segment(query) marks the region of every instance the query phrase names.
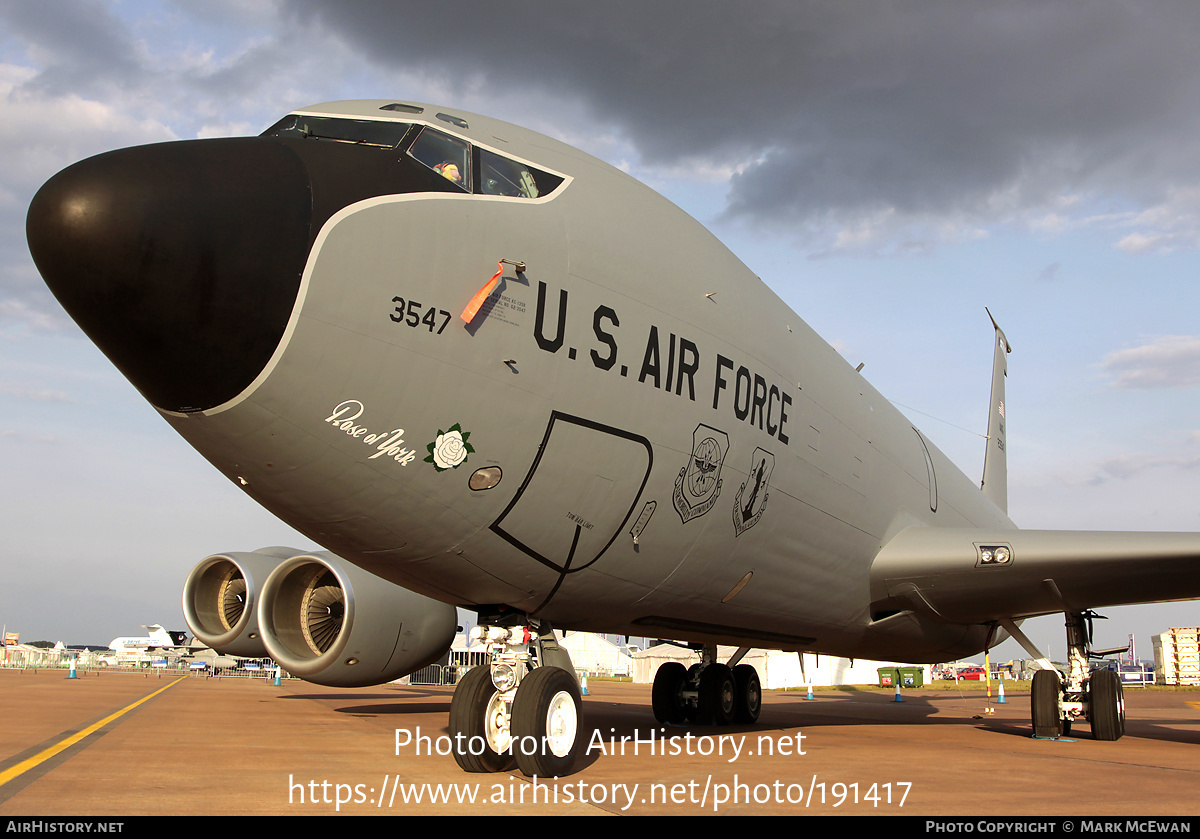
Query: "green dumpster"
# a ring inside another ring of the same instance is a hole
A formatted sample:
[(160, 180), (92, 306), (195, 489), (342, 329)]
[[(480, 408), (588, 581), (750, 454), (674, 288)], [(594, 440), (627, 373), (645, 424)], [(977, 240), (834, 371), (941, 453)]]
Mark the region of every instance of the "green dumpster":
[(900, 684), (903, 689), (923, 687), (923, 668), (917, 667), (903, 667), (898, 669)]
[(883, 688), (891, 688), (896, 686), (899, 682), (899, 673), (897, 668), (891, 667), (877, 668), (879, 682), (879, 686)]

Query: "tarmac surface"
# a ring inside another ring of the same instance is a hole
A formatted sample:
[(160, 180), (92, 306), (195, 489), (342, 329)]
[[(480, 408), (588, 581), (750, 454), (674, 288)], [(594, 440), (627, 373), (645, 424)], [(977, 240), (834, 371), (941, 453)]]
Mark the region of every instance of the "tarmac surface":
[(282, 683), (146, 673), (106, 673), (67, 680), (65, 672), (0, 670), (0, 699), (6, 712), (0, 731), (0, 816), (287, 815), (798, 814), (989, 816), (1200, 816), (1200, 693), (1126, 689), (1127, 735), (1117, 742), (1093, 742), (1086, 722), (1061, 741), (1031, 738), (1028, 693), (1009, 693), (1003, 705), (974, 686), (959, 691), (909, 690), (898, 704), (889, 690), (806, 693), (766, 691), (760, 722), (751, 726), (661, 728), (652, 719), (650, 686), (592, 680), (584, 705), (584, 733), (590, 749), (569, 778), (532, 780), (517, 771), (480, 775), (461, 772), (447, 751), (451, 687), (384, 686), (354, 690), (327, 688), (294, 681)]

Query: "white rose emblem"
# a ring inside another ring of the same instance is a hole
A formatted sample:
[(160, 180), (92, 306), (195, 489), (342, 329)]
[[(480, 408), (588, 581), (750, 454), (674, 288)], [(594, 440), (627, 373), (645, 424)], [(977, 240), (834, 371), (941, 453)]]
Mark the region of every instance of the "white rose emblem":
[(447, 469), (459, 465), (465, 458), (467, 453), (460, 432), (456, 431), (451, 431), (437, 437), (433, 451), (434, 461), (440, 468)]
[(459, 425), (455, 424), (446, 431), (439, 430), (436, 439), (426, 447), (430, 455), (425, 458), (425, 462), (432, 463), (438, 472), (456, 468), (466, 460), (468, 455), (475, 451), (468, 441), (470, 432), (463, 432)]

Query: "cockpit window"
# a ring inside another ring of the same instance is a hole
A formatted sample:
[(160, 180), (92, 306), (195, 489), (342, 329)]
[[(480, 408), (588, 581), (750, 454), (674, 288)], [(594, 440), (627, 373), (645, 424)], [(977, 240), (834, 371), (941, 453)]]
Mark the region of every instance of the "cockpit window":
[[(428, 125), (344, 117), (289, 114), (259, 136), (331, 142), (385, 150), (394, 150), (398, 153), (392, 159), (399, 163), (405, 154), (468, 193), (526, 199), (536, 199), (551, 194), (564, 182), (564, 178), (483, 148), (474, 146), (468, 141)], [(384, 106), (384, 110), (421, 110), (413, 106), (395, 104)]]
[(264, 132), (261, 136), (298, 137), (387, 148), (394, 148), (401, 142), (410, 126), (405, 123), (310, 116), (295, 114), (286, 117)]
[(432, 128), (425, 127), (408, 152), (411, 156), (467, 191), (471, 191), (470, 145), (462, 140), (443, 133)]
[(481, 187), (482, 194), (529, 198), (537, 198), (539, 194), (538, 184), (532, 172), (524, 165), (481, 148), (480, 153)]

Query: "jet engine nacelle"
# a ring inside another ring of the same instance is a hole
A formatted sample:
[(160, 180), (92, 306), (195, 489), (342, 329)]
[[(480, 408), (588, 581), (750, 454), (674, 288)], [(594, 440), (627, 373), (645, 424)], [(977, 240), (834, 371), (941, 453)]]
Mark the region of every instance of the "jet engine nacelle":
[(222, 654), (261, 659), (267, 655), (258, 627), (258, 605), (263, 584), (280, 561), (302, 553), (298, 550), (284, 547), (268, 547), (252, 552), (234, 552), (209, 556), (195, 567), (185, 583), (183, 594), (183, 610), (186, 621), (196, 639)]
[(273, 659), (292, 675), (317, 684), (341, 687), (359, 687), (385, 683), (413, 672), (437, 660), (449, 650), (457, 628), (456, 607), (422, 596), (382, 579), (325, 551), (291, 557), (278, 565), (263, 584), (258, 619), (266, 649)]

